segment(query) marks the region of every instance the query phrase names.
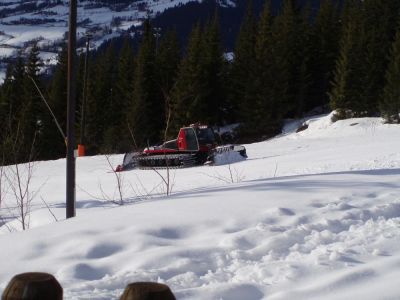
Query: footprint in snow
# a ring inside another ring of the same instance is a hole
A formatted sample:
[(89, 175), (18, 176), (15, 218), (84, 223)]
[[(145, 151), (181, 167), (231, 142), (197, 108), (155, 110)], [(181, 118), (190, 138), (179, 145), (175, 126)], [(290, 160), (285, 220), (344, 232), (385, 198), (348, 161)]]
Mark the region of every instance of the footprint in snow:
[(278, 208), (278, 214), (282, 216), (294, 216), (295, 214), (293, 210), (286, 208)]
[(166, 239), (175, 240), (183, 238), (187, 235), (181, 230), (176, 228), (161, 228), (161, 229), (154, 231), (147, 232), (147, 234), (148, 234), (155, 237)]
[(81, 263), (83, 264), (77, 264), (73, 269), (73, 273), (74, 277), (78, 279), (89, 280), (98, 280), (104, 277), (105, 275), (110, 273), (107, 269), (103, 268), (99, 268), (90, 266), (90, 265)]
[(108, 257), (113, 255), (118, 252), (122, 250), (122, 246), (115, 244), (98, 244), (91, 248), (88, 252), (86, 256), (87, 258), (92, 259), (96, 259)]

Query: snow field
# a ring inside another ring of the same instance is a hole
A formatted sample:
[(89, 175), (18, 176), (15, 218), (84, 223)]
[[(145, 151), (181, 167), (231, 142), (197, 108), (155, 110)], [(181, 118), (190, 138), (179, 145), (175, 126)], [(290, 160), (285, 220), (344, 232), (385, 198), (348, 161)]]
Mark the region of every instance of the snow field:
[[(120, 173), (124, 182), (125, 205), (118, 207), (106, 199), (117, 199), (115, 174), (108, 172), (110, 168), (104, 156), (77, 159), (77, 218), (63, 220), (65, 212), (65, 161), (37, 162), (33, 185), (60, 221), (56, 222), (39, 198), (35, 200), (31, 220), (31, 230), (10, 233), (2, 226), (0, 256), (8, 258), (2, 260), (0, 271), (0, 293), (13, 275), (25, 271), (45, 271), (54, 274), (64, 287), (65, 299), (118, 299), (127, 283), (138, 281), (156, 281), (168, 284), (178, 299), (351, 299), (398, 299), (400, 292), (397, 282), (400, 275), (400, 186), (399, 126), (382, 124), (380, 119), (355, 119), (330, 123), (330, 115), (309, 120), (309, 129), (298, 133), (291, 132), (265, 142), (246, 145), (249, 159), (228, 165), (198, 167), (171, 171), (173, 194), (167, 198), (160, 178), (155, 172), (142, 170)], [(121, 162), (122, 155), (109, 157), (113, 166)], [(14, 199), (9, 196), (4, 203), (11, 208)], [(10, 221), (7, 225), (18, 229), (18, 222)]]

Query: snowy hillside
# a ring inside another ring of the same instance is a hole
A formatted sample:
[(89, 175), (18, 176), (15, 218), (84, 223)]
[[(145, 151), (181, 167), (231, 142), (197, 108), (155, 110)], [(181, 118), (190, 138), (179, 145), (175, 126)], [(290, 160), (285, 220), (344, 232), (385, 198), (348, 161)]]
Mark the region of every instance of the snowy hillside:
[[(8, 57), (13, 57), (20, 49), (27, 50), (33, 41), (38, 41), (44, 63), (48, 65), (54, 64), (57, 55), (68, 31), (69, 1), (64, 0), (56, 1), (30, 1), (2, 0), (0, 4), (0, 59), (6, 62)], [(108, 1), (113, 4), (104, 5), (88, 0), (78, 1), (78, 24), (77, 39), (84, 39), (87, 32), (91, 33), (93, 37), (91, 45), (92, 48), (101, 45), (104, 41), (120, 35), (123, 32), (134, 26), (141, 24), (142, 20), (148, 16), (154, 16), (170, 8), (196, 0), (187, 0), (127, 1), (123, 4), (116, 1)], [(5, 66), (0, 66), (0, 84), (4, 78)]]
[[(155, 171), (137, 170), (122, 173), (124, 205), (118, 206), (109, 200), (118, 200), (116, 180), (105, 157), (86, 157), (77, 159), (77, 217), (65, 221), (65, 160), (35, 163), (31, 188), (35, 196), (30, 217), (30, 230), (20, 231), (21, 224), (14, 217), (18, 215), (12, 191), (8, 190), (1, 208), (2, 224), (0, 239), (0, 294), (13, 275), (27, 271), (43, 271), (53, 273), (64, 288), (65, 299), (118, 299), (127, 283), (138, 281), (156, 281), (168, 284), (178, 299), (234, 299), (238, 300), (277, 299), (400, 299), (400, 247), (400, 129), (398, 125), (387, 125), (377, 118), (353, 119), (332, 123), (328, 115), (307, 120), (307, 130), (295, 134), (293, 123), (288, 125), (284, 134), (268, 141), (247, 145), (248, 159), (231, 165), (205, 166), (171, 171), (172, 194), (166, 197), (161, 177)], [(122, 155), (109, 157), (113, 166), (121, 163)], [(165, 177), (165, 169), (159, 172)]]

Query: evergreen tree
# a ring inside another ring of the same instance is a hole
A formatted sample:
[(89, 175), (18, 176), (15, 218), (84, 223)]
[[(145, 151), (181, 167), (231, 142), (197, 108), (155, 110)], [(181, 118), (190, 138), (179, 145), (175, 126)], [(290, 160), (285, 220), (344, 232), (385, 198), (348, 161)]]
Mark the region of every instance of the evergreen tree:
[(112, 45), (110, 46), (105, 55), (105, 59), (103, 67), (105, 67), (108, 73), (106, 81), (107, 79), (113, 80), (110, 83), (103, 86), (104, 92), (108, 91), (108, 98), (104, 104), (106, 111), (103, 116), (104, 127), (102, 141), (103, 139), (102, 152), (117, 152), (120, 148), (120, 137), (122, 129), (121, 127), (125, 119), (126, 112), (128, 105), (127, 103), (128, 99), (119, 96), (119, 91), (117, 83), (119, 78), (118, 71), (119, 64), (116, 63), (115, 56), (116, 52)]
[(199, 24), (194, 27), (189, 42), (187, 52), (180, 65), (176, 84), (174, 88), (172, 97), (173, 105), (173, 130), (177, 131), (181, 126), (196, 122), (213, 125), (222, 123), (224, 118), (223, 112), (225, 96), (224, 90), (225, 70), (223, 54), (220, 43), (219, 25), (217, 13), (213, 19), (208, 22), (203, 31)]
[(273, 37), (272, 30), (273, 18), (270, 9), (270, 3), (266, 2), (260, 18), (256, 40), (255, 51), (256, 62), (252, 77), (254, 78), (254, 100), (250, 108), (248, 106), (248, 112), (246, 134), (261, 135), (265, 137), (272, 136), (278, 132), (281, 124), (283, 111), (281, 106), (278, 100), (275, 96), (275, 88), (274, 84), (276, 75), (278, 71), (278, 66), (274, 63), (273, 56)]
[(188, 44), (187, 52), (180, 64), (176, 84), (173, 90), (172, 100), (173, 110), (173, 115), (171, 127), (171, 132), (177, 132), (178, 129), (184, 125), (188, 125), (192, 122), (204, 122), (201, 117), (204, 116), (203, 112), (205, 112), (203, 99), (204, 91), (202, 88), (203, 80), (203, 76), (202, 61), (204, 57), (202, 51), (202, 38), (201, 40), (202, 31), (199, 23), (193, 29)]
[[(66, 46), (64, 46), (58, 56), (57, 62), (50, 86), (49, 97), (48, 103), (65, 135), (66, 129), (67, 96), (67, 51)], [(44, 138), (47, 144), (52, 146), (49, 147), (48, 158), (54, 159), (56, 158), (65, 157), (66, 145), (60, 132), (53, 119), (44, 129)]]
[(6, 75), (2, 88), (4, 116), (4, 128), (7, 130), (2, 130), (1, 133), (6, 134), (7, 131), (8, 134), (16, 128), (20, 113), (21, 108), (23, 104), (23, 93), (21, 93), (21, 87), (23, 86), (25, 75), (25, 68), (21, 52), (18, 52), (18, 55), (14, 64), (8, 64)]
[(240, 29), (237, 39), (234, 51), (234, 57), (230, 73), (230, 99), (233, 110), (237, 112), (238, 121), (245, 122), (251, 119), (251, 113), (253, 105), (254, 85), (254, 70), (256, 66), (255, 55), (256, 31), (257, 26), (254, 16), (252, 1), (250, 0), (243, 20)]
[(117, 74), (115, 88), (115, 98), (118, 99), (119, 106), (118, 112), (115, 116), (116, 120), (112, 134), (118, 139), (115, 143), (117, 152), (126, 152), (131, 150), (132, 140), (130, 134), (130, 122), (127, 118), (133, 96), (134, 78), (133, 80), (134, 74), (135, 59), (130, 37), (126, 37), (122, 47), (117, 65)]
[(112, 151), (112, 149), (115, 144), (112, 138), (116, 135), (109, 132), (116, 121), (115, 116), (118, 112), (120, 108), (117, 100), (114, 95), (116, 71), (115, 52), (112, 42), (104, 53), (97, 57), (94, 65), (90, 64), (90, 71), (91, 77), (88, 83), (87, 114), (87, 122), (86, 135), (89, 152), (95, 153)]
[[(43, 64), (39, 56), (39, 49), (36, 42), (32, 47), (29, 53), (26, 64), (24, 80), (22, 88), (23, 90), (23, 103), (19, 117), (19, 123), (21, 135), (21, 142), (26, 146), (21, 149), (21, 159), (24, 160), (32, 159), (32, 155), (44, 154), (50, 146), (44, 143), (43, 136), (43, 130), (50, 122), (51, 117), (37, 89), (44, 90), (41, 82), (40, 69), (43, 65)], [(35, 149), (35, 153), (32, 153), (32, 149)]]
[[(3, 87), (4, 86), (0, 86), (0, 120), (5, 120), (5, 122), (8, 118), (7, 109), (7, 102), (4, 96)], [(1, 132), (0, 134), (0, 139), (1, 137)], [(7, 72), (9, 72), (8, 70)]]
[(203, 78), (204, 102), (204, 114), (202, 118), (206, 124), (213, 125), (220, 125), (224, 122), (225, 87), (224, 60), (219, 29), (219, 19), (217, 11), (216, 11), (214, 16), (206, 25), (204, 29), (202, 46), (203, 46), (202, 68), (204, 73)]
[(3, 122), (3, 130), (0, 131), (0, 146), (0, 158), (6, 152), (5, 145), (5, 141), (9, 132), (10, 127), (11, 129), (11, 116), (10, 112), (11, 106), (10, 98), (8, 98), (10, 95), (9, 90), (11, 89), (12, 81), (12, 75), (13, 69), (11, 63), (7, 67), (6, 74), (4, 82), (0, 87), (0, 118)]
[(175, 30), (170, 30), (165, 33), (161, 40), (157, 53), (156, 62), (158, 70), (158, 82), (160, 86), (163, 91), (169, 92), (175, 83), (179, 65), (180, 61), (180, 48), (178, 38)]
[(380, 102), (380, 110), (383, 118), (389, 123), (400, 123), (400, 30), (398, 30), (395, 40), (392, 46), (390, 58), (390, 62), (386, 74), (386, 84), (384, 88), (383, 95)]
[(144, 29), (143, 36), (136, 62), (134, 80), (133, 102), (128, 120), (132, 123), (134, 136), (138, 145), (144, 145), (148, 142), (152, 144), (161, 140), (161, 133), (165, 123), (165, 112), (164, 101), (158, 85), (156, 81), (157, 77), (156, 63), (156, 46), (152, 28), (149, 19), (144, 22)]
[(17, 161), (22, 160), (19, 149), (22, 147), (23, 143), (21, 139), (20, 126), (20, 118), (24, 100), (24, 96), (22, 91), (25, 75), (25, 67), (21, 52), (18, 52), (15, 64), (8, 64), (5, 80), (2, 86), (2, 95), (3, 101), (2, 106), (4, 119), (2, 116), (3, 124), (3, 130), (0, 131), (0, 152), (4, 157), (4, 163), (9, 164), (14, 163)]
[[(75, 128), (77, 135), (77, 144), (84, 144), (85, 148), (85, 154), (91, 154), (91, 151), (87, 151), (91, 147), (87, 144), (86, 135), (86, 125), (87, 113), (89, 108), (87, 103), (84, 103), (84, 96), (86, 102), (88, 101), (88, 86), (91, 79), (90, 66), (94, 59), (89, 51), (87, 59), (87, 66), (85, 66), (86, 60), (86, 52), (80, 54), (77, 60), (76, 89), (76, 107)], [(83, 109), (82, 105), (86, 105)], [(87, 77), (85, 82), (85, 76)], [(85, 127), (83, 132), (83, 128), (81, 127)], [(84, 135), (82, 140), (82, 135)], [(85, 120), (82, 119), (85, 118)]]
[(332, 84), (332, 90), (330, 93), (330, 105), (333, 110), (336, 110), (336, 117), (340, 119), (349, 117), (362, 116), (366, 114), (365, 106), (361, 97), (364, 86), (362, 73), (364, 70), (364, 57), (363, 52), (365, 44), (365, 38), (362, 26), (362, 18), (360, 4), (357, 0), (352, 0), (347, 2), (343, 14), (343, 27), (341, 36), (339, 57), (337, 61)]
[(301, 116), (305, 109), (306, 105), (305, 101), (310, 82), (308, 64), (309, 66), (308, 46), (309, 48), (309, 36), (307, 16), (302, 15), (294, 0), (285, 0), (281, 14), (277, 16), (273, 26), (273, 31), (274, 51), (273, 58), (278, 67), (276, 77), (276, 90), (275, 95), (280, 101), (282, 106), (286, 112), (286, 115), (290, 117), (297, 116)]
[(325, 105), (329, 103), (328, 92), (331, 87), (331, 83), (333, 79), (333, 72), (335, 68), (335, 63), (338, 56), (339, 46), (340, 24), (339, 13), (339, 9), (338, 5), (333, 4), (332, 0), (323, 0), (321, 3), (315, 22), (312, 27), (311, 35), (310, 60), (310, 65), (312, 81), (309, 97), (309, 102), (306, 108), (308, 110), (318, 106)]
[(378, 0), (367, 0), (363, 2), (363, 24), (365, 35), (365, 44), (364, 51), (365, 58), (364, 67), (364, 71), (360, 74), (364, 80), (361, 98), (363, 99), (363, 108), (367, 115), (375, 115), (378, 110), (378, 101), (383, 89), (385, 80), (385, 71), (387, 67), (390, 48), (394, 35), (395, 21), (399, 11), (399, 6), (398, 1), (387, 1), (383, 2)]
[[(166, 119), (167, 121), (169, 116), (171, 119), (173, 107), (172, 100), (173, 89), (174, 89), (178, 73), (178, 69), (180, 61), (180, 49), (177, 35), (175, 30), (170, 30), (163, 36), (161, 40), (160, 45), (157, 51), (156, 63), (158, 71), (157, 72), (157, 85), (158, 83), (164, 102)], [(170, 137), (176, 137), (176, 132), (172, 132), (170, 129), (166, 136)]]
[(2, 87), (2, 113), (4, 116), (4, 128), (0, 136), (2, 140), (2, 152), (6, 154), (6, 163), (24, 162), (33, 159), (33, 155), (37, 155), (43, 146), (41, 139), (43, 136), (43, 128), (46, 116), (43, 109), (43, 103), (33, 81), (41, 88), (41, 80), (39, 74), (41, 63), (39, 56), (39, 49), (35, 43), (30, 51), (27, 63), (25, 64), (20, 51), (14, 65), (8, 67), (5, 81)]

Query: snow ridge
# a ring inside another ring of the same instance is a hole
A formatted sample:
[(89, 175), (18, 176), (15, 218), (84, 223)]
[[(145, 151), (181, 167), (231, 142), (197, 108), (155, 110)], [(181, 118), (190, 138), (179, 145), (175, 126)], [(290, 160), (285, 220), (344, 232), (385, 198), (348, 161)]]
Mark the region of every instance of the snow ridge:
[[(248, 158), (232, 164), (172, 170), (173, 194), (166, 197), (160, 177), (153, 171), (138, 170), (122, 173), (126, 197), (124, 206), (117, 206), (109, 201), (115, 191), (114, 174), (107, 172), (107, 161), (103, 156), (78, 158), (77, 218), (64, 220), (64, 160), (37, 163), (34, 184), (37, 189), (46, 182), (37, 195), (44, 198), (60, 221), (56, 223), (39, 198), (35, 200), (31, 220), (31, 230), (9, 233), (6, 226), (1, 226), (0, 254), (8, 259), (2, 261), (0, 272), (0, 293), (14, 274), (27, 271), (45, 271), (54, 274), (64, 287), (65, 299), (118, 299), (127, 283), (138, 281), (154, 281), (168, 284), (178, 299), (342, 299), (397, 299), (400, 291), (397, 284), (400, 273), (400, 159), (398, 151), (400, 144), (398, 125), (387, 125), (377, 118), (353, 119), (331, 123), (331, 115), (302, 120), (309, 125), (306, 130), (297, 133), (293, 130), (268, 141), (246, 145)], [(13, 199), (9, 195), (2, 207), (2, 216), (9, 217), (7, 225), (18, 230), (19, 224), (11, 219), (12, 209), (3, 210), (4, 206), (12, 207)], [(116, 166), (122, 159), (121, 155), (110, 157)]]

